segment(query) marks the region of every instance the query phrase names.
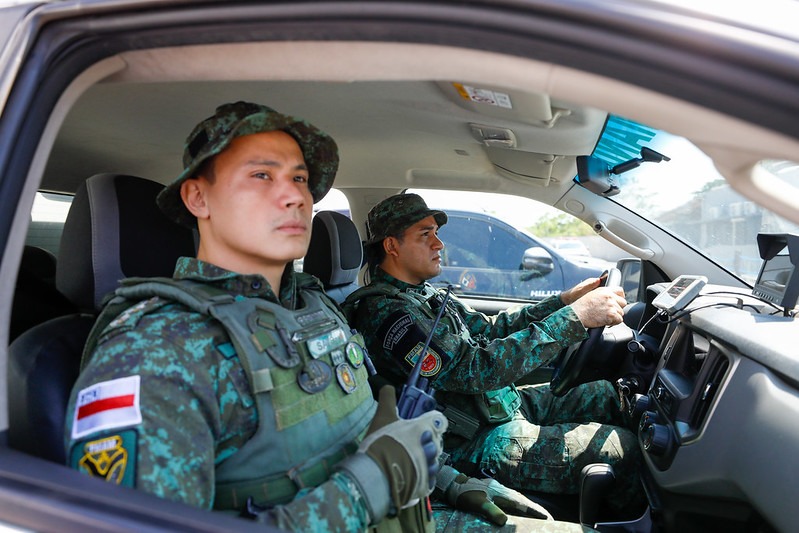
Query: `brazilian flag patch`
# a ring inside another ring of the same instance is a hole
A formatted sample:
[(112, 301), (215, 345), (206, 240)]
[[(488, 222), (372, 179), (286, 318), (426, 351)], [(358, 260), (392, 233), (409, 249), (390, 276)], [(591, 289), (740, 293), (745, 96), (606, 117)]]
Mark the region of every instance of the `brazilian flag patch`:
[(72, 448), (70, 453), (69, 464), (72, 468), (82, 471), (93, 477), (101, 478), (109, 482), (128, 487), (135, 487), (135, 476), (138, 433), (134, 430), (128, 430), (122, 432), (97, 438), (87, 439), (76, 443)]

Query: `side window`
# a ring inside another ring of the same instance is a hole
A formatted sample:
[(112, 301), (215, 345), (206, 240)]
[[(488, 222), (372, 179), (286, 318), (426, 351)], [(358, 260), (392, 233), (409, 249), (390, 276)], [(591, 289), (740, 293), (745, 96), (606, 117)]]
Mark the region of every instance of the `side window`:
[(525, 250), (538, 243), (530, 239), (524, 240), (514, 232), (498, 224), (489, 224), (490, 244), (488, 250), (488, 256), (490, 264), (494, 268), (505, 270), (521, 270), (523, 267), (523, 258)]
[[(339, 189), (332, 188), (324, 198), (313, 206), (314, 215), (320, 211), (336, 211), (350, 218), (350, 208), (348, 199)], [(304, 257), (293, 261), (294, 270), (299, 272), (303, 271)]]
[(445, 244), (444, 257), (445, 264), (451, 266), (486, 268), (505, 270), (517, 270), (522, 268), (522, 261), (525, 250), (536, 243), (529, 239), (525, 241), (514, 233), (512, 229), (478, 216), (451, 213), (448, 222), (440, 231), (439, 235)]
[(484, 252), (489, 245), (490, 226), (481, 220), (476, 220), (469, 217), (450, 216), (447, 224), (440, 229), (439, 236), (444, 243), (443, 262), (445, 266), (468, 268), (484, 268), (489, 267), (489, 258)]
[(36, 195), (31, 213), (31, 221), (26, 238), (26, 245), (33, 246), (47, 250), (57, 257), (59, 250), (61, 235), (66, 218), (73, 199), (72, 195), (38, 192)]
[(449, 222), (440, 229), (439, 234), (445, 246), (442, 256), (442, 273), (430, 281), (434, 284), (451, 284), (457, 292), (468, 295), (539, 300), (567, 289), (587, 278), (596, 276), (626, 254), (595, 234), (587, 224), (563, 212), (527, 198), (498, 194), (414, 189), (408, 192), (420, 194), (431, 208), (443, 209), (448, 214)]

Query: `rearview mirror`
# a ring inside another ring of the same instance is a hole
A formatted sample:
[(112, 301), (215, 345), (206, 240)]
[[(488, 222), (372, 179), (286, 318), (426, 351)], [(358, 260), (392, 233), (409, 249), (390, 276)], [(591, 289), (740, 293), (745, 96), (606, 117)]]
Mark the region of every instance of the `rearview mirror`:
[(576, 158), (578, 173), (575, 181), (582, 186), (594, 193), (601, 196), (612, 196), (619, 193), (620, 190), (611, 176), (610, 167), (602, 160), (593, 156), (579, 156)]
[(648, 147), (641, 147), (640, 157), (627, 160), (620, 163), (611, 168), (606, 162), (596, 156), (578, 156), (576, 160), (578, 173), (574, 181), (595, 194), (607, 197), (618, 194), (620, 190), (613, 176), (635, 169), (643, 163), (648, 162), (657, 163), (670, 160), (670, 158)]

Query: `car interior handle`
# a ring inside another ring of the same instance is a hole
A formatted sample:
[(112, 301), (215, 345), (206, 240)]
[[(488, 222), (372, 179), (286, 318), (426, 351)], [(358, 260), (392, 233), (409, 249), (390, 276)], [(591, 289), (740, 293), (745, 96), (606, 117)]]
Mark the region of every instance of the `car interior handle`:
[(604, 222), (598, 220), (593, 223), (593, 228), (596, 233), (603, 236), (607, 240), (618, 247), (626, 251), (643, 260), (647, 260), (651, 259), (655, 256), (655, 252), (651, 249), (638, 247), (623, 239), (608, 229)]

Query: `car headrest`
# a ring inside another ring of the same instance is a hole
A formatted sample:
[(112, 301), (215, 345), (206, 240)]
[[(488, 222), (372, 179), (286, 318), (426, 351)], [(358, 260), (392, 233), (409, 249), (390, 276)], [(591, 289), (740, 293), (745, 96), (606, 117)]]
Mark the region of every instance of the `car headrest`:
[(54, 284), (57, 261), (55, 254), (43, 248), (30, 245), (26, 245), (23, 250), (18, 277), (18, 283), (28, 280), (33, 281), (45, 281)]
[(62, 232), (56, 275), (56, 287), (78, 307), (85, 310), (99, 311), (104, 296), (115, 289), (122, 278), (134, 276), (172, 276), (177, 258), (181, 256), (193, 256), (195, 252), (194, 236), (191, 230), (178, 225), (165, 216), (156, 205), (155, 198), (164, 185), (143, 178), (117, 174), (100, 174), (87, 179), (76, 193)]
[(346, 216), (336, 211), (320, 211), (314, 217), (313, 221), (311, 241), (303, 263), (303, 271), (314, 275), (320, 279), (326, 288), (332, 288), (356, 282), (362, 264), (363, 254), (363, 248), (361, 240), (354, 222)]

